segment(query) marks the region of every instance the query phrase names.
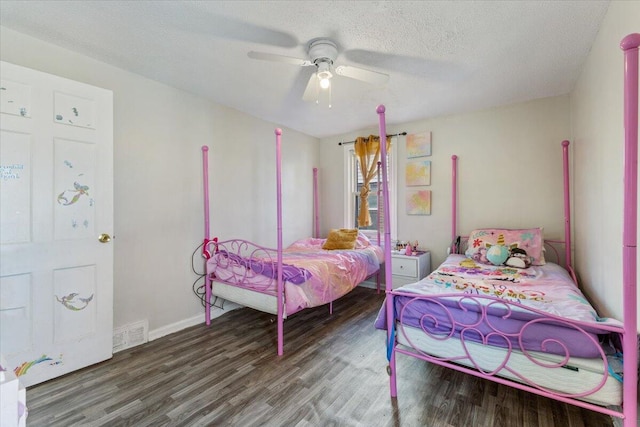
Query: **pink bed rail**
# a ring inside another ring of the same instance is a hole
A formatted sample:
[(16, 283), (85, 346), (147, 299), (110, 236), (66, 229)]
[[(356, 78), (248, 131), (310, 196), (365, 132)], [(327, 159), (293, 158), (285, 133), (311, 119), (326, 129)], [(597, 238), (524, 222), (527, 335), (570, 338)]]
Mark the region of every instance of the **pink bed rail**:
[[(396, 332), (396, 319), (404, 313), (394, 314), (394, 298), (398, 296), (409, 297), (411, 301), (424, 300), (438, 301), (437, 297), (427, 297), (393, 291), (387, 268), (387, 298), (385, 303), (389, 361), (388, 370), (390, 377), (390, 393), (392, 397), (397, 396), (395, 353), (405, 354), (499, 383), (534, 393), (577, 406), (623, 419), (624, 427), (635, 427), (637, 418), (638, 345), (637, 330), (637, 268), (636, 264), (637, 226), (637, 197), (638, 115), (638, 48), (640, 44), (640, 34), (629, 34), (621, 43), (625, 61), (624, 78), (624, 202), (623, 263), (624, 327), (600, 327), (601, 330), (621, 334), (624, 359), (622, 394), (623, 407), (621, 411), (589, 403), (579, 399), (600, 389), (607, 379), (608, 363), (606, 355), (600, 349), (600, 357), (604, 366), (604, 374), (601, 382), (588, 391), (574, 394), (554, 392), (522, 378), (520, 383), (494, 375), (497, 371), (489, 372), (478, 369), (472, 369), (452, 363), (456, 361), (429, 355), (416, 348), (408, 349), (397, 348), (396, 334), (403, 333), (401, 322)], [(571, 236), (569, 178), (568, 141), (562, 141), (563, 158), (565, 247), (565, 265), (575, 280), (571, 256)], [(452, 157), (452, 250), (456, 247), (457, 231), (457, 156)], [(593, 326), (582, 322), (568, 320), (542, 313), (543, 317), (534, 321), (561, 322), (578, 330)], [(473, 303), (488, 299), (511, 308), (520, 304), (484, 297), (463, 297)], [(378, 111), (380, 118), (380, 134), (384, 135), (384, 106), (379, 106)], [(385, 260), (390, 263), (390, 249), (385, 247)], [(479, 367), (468, 353), (465, 358), (471, 359), (472, 366)], [(385, 222), (385, 238), (389, 229)], [(487, 321), (484, 313), (481, 321)], [(598, 342), (593, 342), (593, 346), (599, 346)]]

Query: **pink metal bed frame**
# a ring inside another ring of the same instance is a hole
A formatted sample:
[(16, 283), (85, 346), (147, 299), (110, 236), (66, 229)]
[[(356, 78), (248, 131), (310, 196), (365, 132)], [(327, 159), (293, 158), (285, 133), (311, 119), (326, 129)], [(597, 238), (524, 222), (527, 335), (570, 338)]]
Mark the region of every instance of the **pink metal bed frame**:
[[(622, 327), (602, 327), (601, 329), (622, 335), (622, 348), (624, 356), (622, 410), (616, 410), (586, 402), (578, 399), (600, 390), (606, 380), (608, 363), (606, 355), (600, 350), (602, 359), (605, 367), (602, 382), (591, 390), (585, 392), (572, 394), (554, 392), (530, 382), (526, 383), (517, 382), (493, 375), (498, 371), (488, 372), (481, 369), (476, 370), (457, 365), (446, 359), (434, 357), (420, 351), (412, 351), (397, 346), (396, 331), (396, 321), (403, 314), (394, 312), (395, 296), (432, 300), (436, 297), (425, 297), (392, 290), (391, 268), (386, 267), (386, 299), (385, 306), (389, 365), (387, 369), (390, 376), (390, 393), (392, 397), (397, 397), (396, 374), (396, 354), (401, 353), (506, 385), (605, 414), (623, 419), (625, 427), (635, 427), (637, 418), (638, 340), (636, 331), (637, 323), (637, 268), (636, 264), (637, 216), (638, 107), (638, 48), (640, 44), (640, 34), (634, 33), (625, 37), (620, 44), (625, 59), (624, 82), (624, 203), (623, 258), (623, 311), (624, 323)], [(565, 232), (565, 265), (575, 282), (575, 275), (571, 262), (570, 210), (568, 158), (568, 141), (562, 141), (563, 161)], [(456, 226), (457, 216), (457, 155), (452, 157), (452, 243), (458, 238)], [(565, 319), (535, 311), (549, 321), (564, 324), (581, 331), (590, 324)], [(384, 203), (385, 212), (389, 212), (386, 182), (386, 145), (381, 143)], [(386, 135), (385, 106), (378, 106), (380, 135)], [(390, 242), (390, 219), (384, 215), (385, 242)], [(385, 263), (388, 267), (391, 262), (390, 245), (385, 245)], [(454, 295), (441, 293), (440, 298)], [(507, 306), (525, 307), (516, 303)], [(474, 365), (478, 366), (470, 355), (468, 355)], [(487, 299), (497, 300), (491, 297), (483, 297)], [(486, 314), (481, 317), (486, 321)]]
[[(277, 249), (273, 250), (247, 241), (238, 239), (222, 242), (211, 238), (210, 227), (209, 205), (208, 146), (202, 146), (203, 170), (204, 216), (204, 231), (205, 235), (202, 248), (202, 254), (205, 259), (209, 259), (220, 245), (227, 245), (233, 247), (233, 252), (243, 249), (248, 250), (252, 255), (258, 253), (263, 255), (267, 258), (271, 258), (271, 254), (275, 252), (276, 256), (275, 264), (277, 269), (276, 276), (277, 281), (275, 298), (277, 310), (277, 352), (279, 356), (283, 355), (284, 337), (284, 330), (283, 325), (285, 318), (284, 308), (285, 290), (283, 275), (283, 253), (282, 228), (282, 189), (281, 139), (282, 131), (279, 127), (275, 130), (276, 140), (276, 169), (277, 215)], [(319, 226), (318, 179), (318, 169), (313, 167), (314, 238), (320, 236)], [(212, 279), (207, 271), (205, 279), (205, 325), (211, 325), (211, 315)], [(377, 290), (380, 291), (380, 274), (376, 273)], [(329, 304), (329, 314), (333, 312), (332, 300)], [(242, 287), (243, 285), (240, 281), (237, 286)], [(380, 238), (378, 234), (378, 245), (380, 245)]]
[[(277, 352), (280, 357), (283, 353), (284, 337), (283, 335), (284, 309), (283, 304), (284, 286), (282, 270), (283, 266), (282, 247), (282, 210), (281, 171), (281, 139), (282, 131), (279, 127), (275, 129), (276, 141), (276, 169), (277, 215), (277, 277), (276, 296), (280, 302), (277, 306)], [(202, 254), (205, 259), (209, 259), (212, 255), (209, 249), (210, 244), (216, 245), (218, 239), (211, 239), (209, 208), (210, 203), (209, 194), (208, 161), (208, 146), (202, 146), (203, 170), (204, 213), (205, 235), (202, 250)], [(205, 283), (205, 321), (206, 325), (211, 325), (211, 314), (212, 280), (209, 274), (206, 274)], [(313, 181), (314, 187), (314, 216), (317, 220), (318, 215), (317, 210), (317, 168), (313, 168), (314, 177)], [(268, 248), (258, 246), (246, 241), (239, 241), (241, 245), (251, 244), (259, 250), (268, 250)], [(318, 234), (317, 222), (315, 231)], [(332, 306), (330, 302), (330, 311), (332, 311)]]

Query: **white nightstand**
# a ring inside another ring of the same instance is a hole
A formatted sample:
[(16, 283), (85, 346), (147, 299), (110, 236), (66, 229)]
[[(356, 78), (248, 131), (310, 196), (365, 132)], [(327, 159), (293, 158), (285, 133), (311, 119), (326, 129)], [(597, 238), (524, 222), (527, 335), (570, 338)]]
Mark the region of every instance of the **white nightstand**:
[(431, 272), (431, 261), (430, 252), (426, 251), (418, 254), (409, 256), (392, 253), (392, 286), (394, 290), (403, 285), (416, 282), (425, 277)]

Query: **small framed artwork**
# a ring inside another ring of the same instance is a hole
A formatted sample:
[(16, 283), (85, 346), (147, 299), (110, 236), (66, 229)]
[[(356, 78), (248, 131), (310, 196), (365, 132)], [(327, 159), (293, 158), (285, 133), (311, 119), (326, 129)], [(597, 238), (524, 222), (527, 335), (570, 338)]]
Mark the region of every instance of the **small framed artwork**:
[(406, 211), (408, 215), (431, 215), (431, 190), (408, 190), (406, 196)]
[(421, 132), (423, 133), (411, 134), (406, 135), (406, 146), (407, 158), (413, 158), (418, 157), (431, 156), (431, 132)]
[(406, 176), (406, 186), (423, 186), (431, 184), (431, 161), (427, 160), (413, 160), (411, 161), (407, 161), (405, 168)]

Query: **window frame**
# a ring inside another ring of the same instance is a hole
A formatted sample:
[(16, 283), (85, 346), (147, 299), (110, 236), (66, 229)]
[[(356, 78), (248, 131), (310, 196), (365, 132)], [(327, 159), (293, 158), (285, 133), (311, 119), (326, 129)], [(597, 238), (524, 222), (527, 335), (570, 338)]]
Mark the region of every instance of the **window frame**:
[[(345, 191), (344, 210), (344, 220), (345, 228), (359, 228), (355, 222), (355, 215), (357, 208), (356, 201), (359, 197), (359, 193), (355, 184), (358, 172), (357, 168), (357, 159), (353, 145), (345, 145), (344, 156), (344, 165), (345, 169), (344, 178)], [(388, 170), (387, 177), (389, 182), (388, 186), (389, 194), (390, 235), (392, 240), (397, 236), (397, 187), (398, 183), (397, 174), (397, 149), (398, 139), (397, 137), (392, 140), (391, 148), (387, 154), (387, 166)], [(369, 237), (372, 242), (375, 242), (377, 238), (377, 230), (361, 230), (361, 232)], [(381, 241), (384, 240), (384, 228), (381, 231)]]

